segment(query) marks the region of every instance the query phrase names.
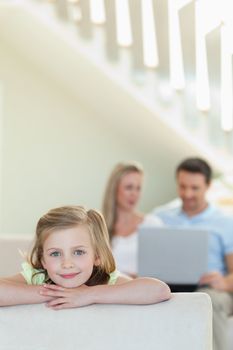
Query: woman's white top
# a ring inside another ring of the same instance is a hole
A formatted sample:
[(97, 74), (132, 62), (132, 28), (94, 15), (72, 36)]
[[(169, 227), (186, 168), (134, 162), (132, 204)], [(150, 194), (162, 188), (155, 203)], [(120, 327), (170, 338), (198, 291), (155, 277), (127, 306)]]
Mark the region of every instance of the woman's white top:
[[(114, 257), (116, 262), (117, 270), (123, 273), (130, 275), (138, 275), (138, 265), (137, 261), (138, 249), (138, 230), (126, 236), (115, 235), (112, 239), (112, 249)], [(146, 215), (143, 221), (139, 226), (163, 226), (162, 221), (157, 217), (153, 215)]]

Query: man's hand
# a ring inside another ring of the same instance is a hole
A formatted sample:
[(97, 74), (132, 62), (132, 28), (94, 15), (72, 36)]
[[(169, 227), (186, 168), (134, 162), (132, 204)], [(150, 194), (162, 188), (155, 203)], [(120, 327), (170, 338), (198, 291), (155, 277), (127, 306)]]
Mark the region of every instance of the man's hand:
[(221, 291), (228, 291), (228, 284), (226, 278), (219, 272), (209, 272), (211, 273), (204, 274), (200, 279), (199, 284), (200, 286), (205, 285), (207, 285), (213, 288), (214, 289)]
[(46, 306), (55, 310), (58, 310), (62, 309), (79, 307), (89, 305), (93, 303), (91, 299), (89, 291), (91, 287), (84, 285), (79, 286), (81, 287), (71, 288), (64, 288), (57, 285), (44, 284), (40, 290), (40, 294), (44, 296), (48, 296), (53, 297), (53, 300), (46, 302)]

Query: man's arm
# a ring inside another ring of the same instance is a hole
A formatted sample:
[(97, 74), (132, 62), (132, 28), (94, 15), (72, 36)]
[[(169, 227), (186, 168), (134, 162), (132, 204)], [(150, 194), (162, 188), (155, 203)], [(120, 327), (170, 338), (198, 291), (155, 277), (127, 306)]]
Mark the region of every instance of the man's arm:
[(43, 296), (38, 292), (41, 290), (41, 286), (32, 285), (28, 285), (22, 275), (19, 274), (11, 277), (0, 278), (0, 306), (6, 306), (22, 304), (31, 304), (42, 303), (51, 300), (52, 298), (47, 296)]
[(225, 255), (225, 260), (228, 273), (224, 276), (219, 272), (211, 272), (206, 274), (201, 277), (200, 281), (200, 285), (208, 285), (213, 288), (221, 291), (232, 292), (233, 292), (233, 253)]

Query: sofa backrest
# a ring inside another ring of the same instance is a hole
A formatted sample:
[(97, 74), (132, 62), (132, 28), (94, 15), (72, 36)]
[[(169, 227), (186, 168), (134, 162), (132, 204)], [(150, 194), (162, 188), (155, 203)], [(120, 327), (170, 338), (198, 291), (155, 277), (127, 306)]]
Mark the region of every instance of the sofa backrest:
[(29, 235), (5, 235), (1, 234), (0, 237), (0, 277), (5, 276), (10, 276), (18, 273), (21, 269), (21, 263), (25, 260), (26, 256), (29, 251), (31, 247), (33, 238)]
[(86, 307), (56, 311), (46, 308), (44, 304), (4, 307), (0, 308), (0, 339), (1, 349), (66, 350), (100, 350), (104, 349), (119, 350), (208, 350), (212, 350), (212, 327), (211, 322), (212, 318), (210, 298), (205, 294), (199, 293), (177, 293), (172, 296), (171, 300), (153, 305), (93, 305)]

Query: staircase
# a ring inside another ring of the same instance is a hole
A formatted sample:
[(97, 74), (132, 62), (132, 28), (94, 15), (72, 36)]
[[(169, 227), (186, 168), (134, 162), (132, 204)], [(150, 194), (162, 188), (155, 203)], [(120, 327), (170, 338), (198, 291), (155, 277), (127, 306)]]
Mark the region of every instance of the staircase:
[[(202, 4), (209, 4), (209, 0), (192, 1), (188, 0), (68, 0), (0, 0), (0, 42), (6, 43), (46, 74), (65, 87), (70, 93), (92, 109), (93, 113), (104, 121), (103, 125), (109, 124), (126, 138), (132, 137), (138, 145), (138, 151), (142, 146), (158, 164), (154, 165), (155, 172), (164, 161), (168, 163), (166, 171), (173, 171), (178, 159), (192, 155), (201, 155), (209, 160), (217, 173), (224, 177), (224, 187), (232, 193), (233, 151), (233, 142), (231, 126), (232, 118), (232, 91), (231, 80), (224, 80), (222, 74), (227, 67), (228, 77), (232, 78), (232, 67), (229, 63), (229, 57), (232, 58), (232, 52), (227, 39), (233, 21), (217, 10), (219, 4), (231, 2), (211, 0), (211, 11)], [(197, 16), (211, 17), (212, 22), (204, 27), (196, 23)], [(227, 110), (221, 107), (221, 100), (226, 101)], [(224, 67), (220, 66), (220, 53), (223, 57)], [(153, 194), (151, 194), (151, 206), (155, 204)], [(96, 5), (103, 10), (98, 12)], [(215, 11), (215, 16), (210, 16)]]
[[(75, 51), (82, 59), (90, 62), (93, 69), (105, 75), (117, 88), (122, 90), (127, 98), (135, 100), (156, 119), (153, 133), (155, 138), (158, 124), (166, 127), (172, 135), (177, 135), (197, 153), (207, 157), (218, 170), (231, 172), (233, 164), (232, 160), (233, 144), (231, 125), (226, 125), (223, 131), (224, 123), (221, 119), (220, 60), (220, 46), (221, 16), (217, 17), (208, 33), (206, 28), (198, 30), (195, 26), (195, 21), (199, 11), (205, 19), (209, 7), (199, 9), (202, 1), (197, 5), (195, 1), (185, 0), (157, 0), (153, 1), (147, 0), (116, 0), (97, 1), (79, 0), (17, 0), (1, 1), (1, 21), (5, 31), (0, 35), (8, 38), (18, 49), (27, 53), (30, 59), (49, 68), (50, 73), (58, 77), (74, 91), (77, 89), (77, 81), (74, 77), (83, 74), (81, 64), (78, 69), (75, 64)], [(80, 92), (85, 100), (85, 87), (87, 91), (93, 84), (91, 74), (85, 75), (86, 84)], [(38, 50), (30, 52), (30, 42), (38, 40)], [(228, 85), (228, 105), (231, 113), (232, 95)], [(204, 61), (207, 53), (207, 67), (200, 61), (201, 54)], [(101, 99), (101, 91), (96, 91), (96, 98)], [(203, 90), (198, 95), (195, 90), (195, 86)], [(205, 37), (200, 34), (204, 29), (207, 33)], [(150, 33), (150, 40), (148, 44), (145, 39)], [(65, 46), (69, 46), (71, 50), (67, 54)], [(202, 51), (198, 53), (197, 48), (202, 45)], [(62, 69), (68, 61), (70, 66)], [(195, 63), (195, 43), (196, 45), (196, 66)], [(219, 0), (214, 0), (217, 8)], [(198, 34), (200, 43), (195, 39)], [(11, 10), (11, 16), (5, 15)], [(171, 37), (176, 44), (171, 44)], [(149, 122), (152, 128), (153, 120)], [(202, 81), (198, 69), (202, 74)], [(99, 7), (100, 11), (95, 10)]]

